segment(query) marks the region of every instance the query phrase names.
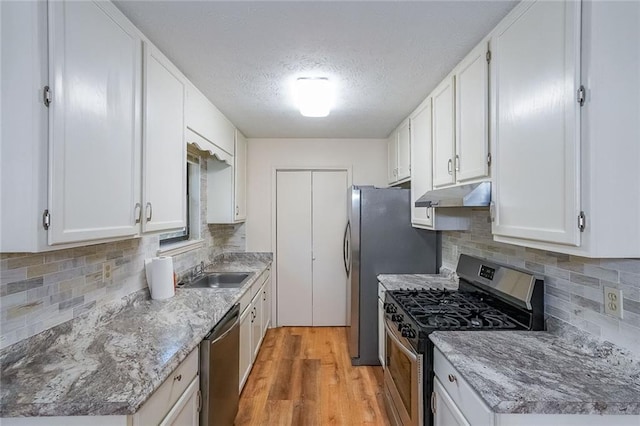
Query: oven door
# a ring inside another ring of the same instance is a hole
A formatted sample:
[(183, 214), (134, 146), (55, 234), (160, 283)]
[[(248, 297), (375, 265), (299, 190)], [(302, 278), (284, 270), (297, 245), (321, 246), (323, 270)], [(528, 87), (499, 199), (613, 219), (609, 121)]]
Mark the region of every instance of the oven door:
[(385, 396), (393, 411), (389, 416), (391, 420), (404, 426), (416, 426), (423, 425), (423, 370), (422, 366), (423, 356), (415, 351), (408, 341), (397, 333), (393, 323), (389, 324), (385, 318), (386, 367), (384, 373)]

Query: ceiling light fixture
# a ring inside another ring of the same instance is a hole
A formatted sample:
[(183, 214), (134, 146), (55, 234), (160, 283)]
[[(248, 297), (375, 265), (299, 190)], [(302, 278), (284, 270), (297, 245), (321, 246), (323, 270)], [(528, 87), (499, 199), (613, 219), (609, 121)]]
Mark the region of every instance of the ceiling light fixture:
[(331, 85), (327, 78), (299, 78), (295, 81), (294, 90), (295, 100), (301, 114), (306, 117), (325, 117), (329, 115), (333, 100), (333, 93)]

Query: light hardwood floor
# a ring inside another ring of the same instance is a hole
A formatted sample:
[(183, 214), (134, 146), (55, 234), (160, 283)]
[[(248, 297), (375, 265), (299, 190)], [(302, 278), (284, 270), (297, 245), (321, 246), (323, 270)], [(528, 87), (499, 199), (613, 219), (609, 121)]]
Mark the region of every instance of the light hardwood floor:
[(240, 398), (239, 409), (235, 425), (265, 425), (274, 426), (285, 425), (308, 426), (373, 424), (378, 425), (389, 425), (384, 405), (382, 392), (383, 372), (381, 367), (351, 367), (347, 343), (347, 329), (343, 327), (281, 327), (268, 330), (257, 358)]

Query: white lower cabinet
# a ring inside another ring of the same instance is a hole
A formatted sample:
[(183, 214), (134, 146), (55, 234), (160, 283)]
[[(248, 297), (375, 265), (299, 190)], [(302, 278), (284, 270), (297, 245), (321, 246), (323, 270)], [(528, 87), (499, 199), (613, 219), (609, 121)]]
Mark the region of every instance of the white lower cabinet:
[(379, 359), (383, 367), (385, 367), (386, 360), (385, 345), (384, 310), (385, 287), (380, 282), (378, 285), (378, 349)]
[(439, 378), (434, 378), (434, 388), (431, 403), (431, 408), (433, 412), (433, 422), (434, 426), (468, 426), (470, 425), (455, 404), (438, 379)]
[[(174, 420), (192, 417), (198, 418), (199, 414), (199, 377), (198, 373), (199, 363), (199, 350), (197, 347), (169, 376), (133, 416), (133, 426), (142, 426), (160, 424), (167, 425), (178, 424), (182, 425), (192, 423), (175, 423)], [(194, 392), (196, 403), (190, 402)]]
[(494, 413), (485, 403), (478, 394), (445, 357), (439, 349), (434, 348), (434, 372), (435, 376), (433, 393), (431, 397), (431, 408), (434, 419), (434, 426), (453, 426), (460, 425), (483, 426), (529, 426), (552, 425), (575, 426), (635, 426), (639, 424), (637, 415), (540, 414)]
[(200, 400), (199, 387), (200, 383), (199, 376), (196, 376), (187, 389), (160, 424), (160, 426), (199, 426), (199, 413), (201, 401)]
[[(241, 307), (240, 328), (239, 369), (239, 390), (242, 391), (258, 353), (263, 339), (270, 321), (271, 292), (270, 269), (267, 269), (254, 283), (241, 298), (240, 303)], [(265, 316), (268, 311), (269, 316)]]

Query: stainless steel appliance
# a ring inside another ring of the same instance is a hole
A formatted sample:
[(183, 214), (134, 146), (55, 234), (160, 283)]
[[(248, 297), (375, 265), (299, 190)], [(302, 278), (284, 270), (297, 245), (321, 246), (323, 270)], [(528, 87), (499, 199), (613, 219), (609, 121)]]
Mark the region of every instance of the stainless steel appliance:
[(402, 290), (386, 291), (385, 304), (386, 367), (384, 375), (384, 389), (385, 401), (391, 422), (396, 425), (432, 425), (433, 419), (432, 412), (425, 408), (433, 390), (433, 344), (427, 336), (434, 330), (540, 330), (544, 329), (543, 281), (525, 272), (466, 255), (461, 255), (456, 269), (460, 285), (458, 291), (436, 290)]
[(231, 308), (204, 339), (200, 345), (200, 384), (203, 401), (200, 417), (200, 426), (229, 426), (234, 424), (234, 420), (238, 410), (239, 388), (239, 303)]
[(350, 300), (350, 312), (349, 349), (353, 365), (381, 365), (378, 358), (377, 307), (377, 274), (416, 273), (429, 274), (438, 272), (440, 264), (440, 235), (436, 232), (417, 229), (411, 226), (410, 211), (410, 190), (395, 188), (382, 189), (371, 186), (353, 186), (349, 192), (349, 220), (345, 231), (344, 248), (344, 264), (351, 285)]

